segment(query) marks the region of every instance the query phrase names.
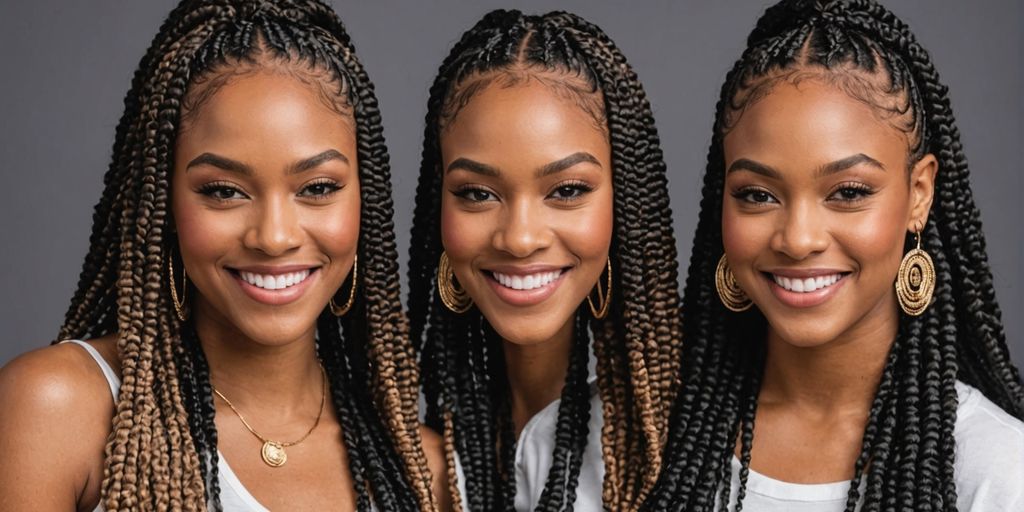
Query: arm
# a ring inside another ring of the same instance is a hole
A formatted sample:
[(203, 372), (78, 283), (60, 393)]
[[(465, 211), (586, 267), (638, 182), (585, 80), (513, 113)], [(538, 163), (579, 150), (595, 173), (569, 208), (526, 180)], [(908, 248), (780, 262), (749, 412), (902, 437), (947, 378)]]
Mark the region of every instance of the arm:
[(4, 454), (5, 471), (0, 471), (0, 510), (64, 511), (94, 508), (98, 502), (106, 439), (110, 429), (114, 406), (107, 383), (93, 361), (79, 346), (59, 345), (33, 351), (14, 359), (0, 370), (0, 453)]

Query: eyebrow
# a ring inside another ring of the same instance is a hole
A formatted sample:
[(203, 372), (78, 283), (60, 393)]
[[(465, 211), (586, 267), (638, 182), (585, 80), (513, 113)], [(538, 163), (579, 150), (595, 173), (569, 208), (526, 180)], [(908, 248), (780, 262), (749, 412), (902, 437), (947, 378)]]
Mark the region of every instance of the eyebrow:
[(547, 164), (538, 169), (536, 176), (543, 177), (563, 171), (581, 163), (590, 163), (602, 167), (597, 158), (586, 152), (577, 152), (559, 160)]
[[(884, 171), (886, 170), (884, 165), (878, 161), (862, 153), (860, 153), (822, 165), (816, 170), (815, 177), (822, 177), (837, 173), (851, 168), (861, 164), (866, 164)], [(733, 162), (728, 168), (727, 174), (735, 171), (744, 170), (775, 179), (781, 179), (781, 173), (775, 169), (769, 166), (749, 159), (742, 158)]]
[[(251, 176), (253, 172), (249, 166), (241, 162), (207, 152), (196, 157), (187, 164), (186, 171), (198, 165), (208, 165), (247, 176)], [(345, 155), (334, 149), (329, 149), (318, 154), (301, 160), (289, 167), (288, 174), (298, 174), (314, 168), (330, 160), (338, 160), (346, 164), (351, 163)]]
[(737, 171), (744, 170), (775, 179), (781, 179), (781, 173), (770, 166), (745, 158), (741, 158), (733, 162), (729, 167), (726, 173), (728, 174)]
[[(553, 162), (544, 165), (537, 170), (536, 177), (543, 177), (563, 171), (580, 163), (591, 163), (598, 166), (601, 166), (600, 162), (592, 154), (585, 152), (577, 152)], [(457, 169), (461, 169), (478, 174), (494, 177), (499, 176), (500, 172), (496, 167), (466, 158), (458, 158), (449, 164), (445, 172), (450, 172)]]
[(866, 164), (886, 172), (885, 166), (878, 161), (862, 153), (859, 153), (824, 165), (816, 171), (816, 177), (823, 177), (846, 170), (861, 164)]

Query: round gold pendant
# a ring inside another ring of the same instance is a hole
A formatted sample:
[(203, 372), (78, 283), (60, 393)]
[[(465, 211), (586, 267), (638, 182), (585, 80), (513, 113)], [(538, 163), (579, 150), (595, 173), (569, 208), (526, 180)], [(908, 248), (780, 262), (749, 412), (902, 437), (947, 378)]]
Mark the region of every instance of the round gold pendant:
[(283, 446), (276, 442), (272, 441), (265, 441), (261, 451), (263, 461), (268, 465), (272, 467), (279, 467), (285, 464), (287, 460), (287, 455)]

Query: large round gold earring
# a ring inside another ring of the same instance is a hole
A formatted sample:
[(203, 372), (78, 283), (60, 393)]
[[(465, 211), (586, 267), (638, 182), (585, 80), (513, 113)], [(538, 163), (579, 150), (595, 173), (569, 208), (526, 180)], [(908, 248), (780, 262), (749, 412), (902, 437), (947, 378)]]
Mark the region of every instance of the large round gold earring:
[(463, 313), (469, 310), (472, 306), (472, 300), (468, 295), (465, 290), (457, 286), (454, 273), (446, 253), (443, 251), (440, 258), (437, 273), (437, 284), (440, 297), (444, 305), (450, 310), (456, 313)]
[(908, 252), (902, 259), (895, 285), (898, 300), (901, 308), (907, 315), (914, 316), (921, 315), (927, 308), (931, 301), (934, 290), (936, 276), (933, 262), (929, 255), (921, 248), (921, 235), (919, 231), (915, 233), (917, 239), (916, 248)]
[(734, 275), (729, 267), (725, 254), (723, 254), (719, 261), (716, 271), (716, 288), (721, 301), (726, 308), (735, 312), (741, 312), (747, 310), (752, 306), (752, 302), (739, 285)]
[(600, 277), (595, 286), (597, 293), (599, 306), (595, 307), (594, 303), (589, 293), (587, 296), (587, 300), (594, 319), (602, 319), (606, 317), (610, 309), (611, 295), (613, 286), (612, 281), (612, 266), (609, 255), (607, 265), (608, 275), (604, 292), (602, 291), (600, 283)]
[(182, 293), (180, 298), (176, 287), (173, 264), (173, 254), (168, 259), (168, 279), (170, 287), (172, 302), (179, 320), (183, 322), (187, 320), (189, 312), (186, 307), (187, 293), (187, 275), (184, 268), (182, 272)]
[(358, 254), (355, 254), (352, 270), (352, 283), (349, 295), (347, 300), (344, 305), (339, 306), (335, 303), (333, 295), (329, 301), (329, 305), (333, 314), (340, 317), (348, 313), (354, 304), (356, 287), (357, 287), (358, 269)]

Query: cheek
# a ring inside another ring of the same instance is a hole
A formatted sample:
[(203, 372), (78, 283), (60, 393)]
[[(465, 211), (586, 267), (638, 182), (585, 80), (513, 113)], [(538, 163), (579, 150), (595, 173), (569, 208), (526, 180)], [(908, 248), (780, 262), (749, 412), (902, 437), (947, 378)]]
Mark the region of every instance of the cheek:
[[(361, 218), (360, 213), (361, 204), (358, 190), (349, 191), (349, 196), (331, 207), (320, 210), (310, 210), (303, 223), (308, 231), (331, 260), (351, 259), (356, 252), (359, 239)], [(374, 251), (375, 247), (365, 247), (365, 251)]]
[(177, 239), (182, 258), (190, 274), (200, 274), (203, 266), (207, 264), (215, 264), (218, 259), (239, 244), (244, 232), (245, 219), (239, 212), (211, 210), (197, 203), (191, 195), (192, 194), (176, 194), (172, 204), (172, 210)]
[(490, 236), (494, 228), (489, 220), (489, 212), (468, 212), (461, 210), (455, 203), (455, 199), (446, 194), (442, 199), (441, 212), (441, 243), (453, 264), (460, 264), (470, 259), (475, 255), (484, 251), (490, 240)]
[(902, 211), (896, 206), (892, 208), (886, 208), (867, 213), (856, 222), (845, 222), (836, 229), (835, 236), (850, 257), (857, 261), (863, 273), (894, 279), (902, 256), (904, 236), (903, 224), (896, 219)]
[[(742, 263), (752, 262), (763, 251), (768, 250), (772, 228), (768, 216), (763, 216), (742, 215), (727, 206), (723, 209), (722, 226), (722, 234), (724, 250), (728, 257), (730, 265), (735, 271)], [(716, 261), (721, 255), (715, 254)]]

